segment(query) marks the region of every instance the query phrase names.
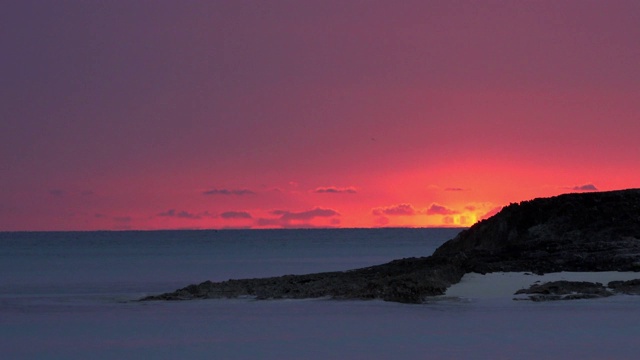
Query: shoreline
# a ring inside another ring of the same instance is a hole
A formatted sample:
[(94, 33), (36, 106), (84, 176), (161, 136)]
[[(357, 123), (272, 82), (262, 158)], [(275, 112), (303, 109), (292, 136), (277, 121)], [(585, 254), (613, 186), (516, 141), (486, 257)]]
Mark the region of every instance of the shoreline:
[(518, 297), (514, 294), (519, 290), (528, 288), (532, 285), (537, 284), (542, 284), (554, 281), (583, 281), (603, 284), (605, 287), (611, 281), (625, 281), (629, 280), (640, 279), (640, 272), (631, 272), (605, 271), (603, 272), (558, 272), (541, 275), (525, 272), (497, 272), (484, 274), (474, 273), (468, 273), (463, 276), (460, 282), (454, 284), (449, 287), (443, 296), (447, 297), (468, 298), (498, 298), (507, 297), (511, 298)]

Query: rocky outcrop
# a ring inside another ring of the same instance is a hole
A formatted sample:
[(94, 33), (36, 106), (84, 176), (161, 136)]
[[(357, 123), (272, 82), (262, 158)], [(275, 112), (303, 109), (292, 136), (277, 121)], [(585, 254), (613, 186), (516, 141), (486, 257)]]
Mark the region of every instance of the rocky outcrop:
[(599, 298), (614, 295), (603, 284), (590, 282), (578, 281), (566, 281), (555, 281), (542, 284), (535, 284), (527, 289), (518, 290), (514, 295), (529, 294), (528, 299), (534, 301), (566, 300)]
[(412, 258), (396, 260), (386, 264), (342, 272), (332, 272), (302, 275), (288, 275), (277, 277), (252, 279), (230, 280), (216, 283), (207, 281), (197, 285), (191, 285), (170, 293), (147, 297), (141, 300), (184, 300), (202, 298), (233, 298), (243, 296), (251, 296), (258, 299), (309, 298), (330, 297), (336, 299), (378, 299), (406, 303), (419, 303), (429, 296), (442, 295), (451, 284), (459, 281), (464, 274), (459, 262), (454, 258)]
[(444, 244), (434, 252), (435, 256), (449, 256), (462, 253), (466, 255), (465, 271), (483, 273), (501, 271), (531, 271), (539, 274), (562, 271), (640, 271), (640, 189), (618, 191), (562, 195), (550, 198), (542, 198), (509, 205), (496, 215), (475, 225)]
[(526, 298), (515, 298), (515, 300), (549, 301), (558, 300), (591, 299), (611, 296), (617, 294), (636, 295), (640, 295), (640, 279), (636, 279), (625, 281), (610, 281), (606, 287), (602, 284), (597, 282), (573, 281), (556, 281), (539, 284), (533, 284), (527, 289), (518, 290), (514, 295), (521, 295), (523, 294), (530, 295)]
[(612, 281), (608, 283), (608, 288), (612, 289), (616, 293), (631, 295), (640, 295), (640, 279), (633, 279), (635, 280), (623, 281)]
[[(466, 272), (530, 271), (540, 274), (563, 271), (640, 271), (640, 188), (618, 191), (559, 195), (555, 197), (536, 199), (506, 206), (495, 216), (474, 225), (440, 247), (429, 257), (403, 259), (376, 266), (348, 271), (254, 279), (232, 280), (214, 283), (209, 281), (196, 285), (191, 285), (171, 293), (147, 297), (141, 300), (181, 300), (201, 298), (218, 298), (252, 296), (261, 299), (330, 297), (340, 299), (378, 299), (409, 303), (419, 303), (429, 296), (442, 295), (450, 285), (458, 282)], [(629, 288), (637, 289), (636, 285), (628, 284)]]

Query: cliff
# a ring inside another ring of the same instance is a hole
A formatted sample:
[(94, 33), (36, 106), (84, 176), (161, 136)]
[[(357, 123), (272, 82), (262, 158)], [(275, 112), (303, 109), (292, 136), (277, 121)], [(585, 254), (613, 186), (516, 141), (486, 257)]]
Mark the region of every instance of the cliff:
[(541, 198), (510, 205), (494, 216), (475, 225), (444, 244), (434, 252), (434, 256), (450, 256), (463, 254), (465, 258), (465, 272), (528, 271), (539, 273), (566, 271), (640, 271), (640, 189), (618, 191), (561, 195), (549, 198)]
[(640, 188), (608, 192), (567, 194), (549, 198), (541, 198), (510, 205), (494, 216), (476, 224), (441, 246), (429, 257), (403, 259), (376, 266), (343, 272), (334, 272), (255, 279), (230, 280), (216, 283), (209, 281), (179, 289), (174, 292), (147, 297), (141, 300), (184, 300), (200, 298), (221, 298), (251, 296), (261, 299), (329, 297), (339, 299), (378, 299), (409, 303), (420, 303), (430, 296), (442, 295), (450, 285), (456, 283), (468, 272), (526, 271), (540, 273), (563, 271), (640, 271)]

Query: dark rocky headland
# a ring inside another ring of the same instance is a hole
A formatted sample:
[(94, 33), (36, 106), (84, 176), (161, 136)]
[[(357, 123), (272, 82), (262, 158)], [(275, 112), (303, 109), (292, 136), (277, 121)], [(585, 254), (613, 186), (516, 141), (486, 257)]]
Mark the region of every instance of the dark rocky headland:
[[(397, 260), (381, 265), (347, 271), (253, 279), (231, 280), (216, 283), (208, 281), (180, 289), (175, 292), (146, 297), (140, 300), (183, 300), (207, 298), (229, 298), (245, 296), (267, 299), (328, 297), (338, 299), (377, 299), (407, 303), (421, 303), (430, 296), (443, 295), (449, 286), (460, 281), (464, 273), (517, 272), (531, 272), (539, 274), (564, 271), (596, 272), (601, 271), (640, 271), (640, 188), (616, 191), (569, 194), (548, 198), (540, 198), (506, 206), (497, 214), (472, 226), (438, 248), (432, 256)], [(605, 294), (603, 288), (586, 286), (588, 294)], [(621, 292), (635, 283), (616, 283)]]

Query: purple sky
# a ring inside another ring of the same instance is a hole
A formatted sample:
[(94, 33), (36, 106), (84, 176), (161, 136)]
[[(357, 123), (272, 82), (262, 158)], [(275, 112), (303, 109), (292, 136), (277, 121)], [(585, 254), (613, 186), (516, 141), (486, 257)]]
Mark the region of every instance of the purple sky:
[[(463, 225), (508, 202), (569, 191), (637, 187), (640, 176), (640, 1), (41, 1), (4, 1), (0, 15), (0, 91), (0, 230), (319, 226), (392, 226)], [(387, 216), (379, 209), (408, 209), (416, 210)], [(434, 205), (449, 209), (451, 213), (429, 214)]]

